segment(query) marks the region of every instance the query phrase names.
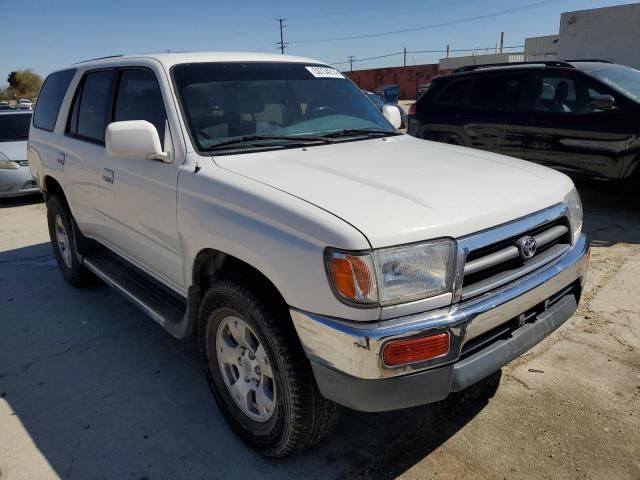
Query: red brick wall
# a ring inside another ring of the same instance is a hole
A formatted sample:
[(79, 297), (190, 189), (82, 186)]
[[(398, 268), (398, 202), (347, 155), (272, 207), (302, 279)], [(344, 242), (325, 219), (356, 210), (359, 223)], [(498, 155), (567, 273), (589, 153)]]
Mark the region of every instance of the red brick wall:
[(378, 69), (362, 70), (351, 72), (342, 72), (358, 85), (361, 89), (373, 91), (378, 86), (390, 84), (398, 84), (400, 89), (400, 100), (412, 100), (416, 98), (417, 94), (418, 86), (427, 83), (435, 76), (439, 74), (438, 69), (438, 64), (427, 64), (414, 66), (382, 68)]

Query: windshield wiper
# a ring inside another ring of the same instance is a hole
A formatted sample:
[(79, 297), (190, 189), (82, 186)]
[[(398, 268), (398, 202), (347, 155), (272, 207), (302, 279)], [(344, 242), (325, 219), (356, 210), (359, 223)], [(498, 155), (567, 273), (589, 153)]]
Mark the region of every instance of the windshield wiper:
[(211, 146), (206, 150), (213, 150), (232, 145), (257, 141), (268, 140), (291, 142), (296, 142), (304, 144), (316, 142), (327, 143), (331, 143), (334, 141), (329, 138), (325, 138), (324, 136), (307, 136), (309, 135), (301, 136), (294, 135), (288, 136), (264, 135), (254, 134), (256, 135), (247, 135), (234, 139), (221, 142)]
[(323, 135), (324, 138), (349, 137), (350, 136), (377, 136), (375, 137), (383, 136), (387, 136), (398, 135), (401, 133), (387, 130), (365, 129), (344, 129), (333, 132), (328, 133)]

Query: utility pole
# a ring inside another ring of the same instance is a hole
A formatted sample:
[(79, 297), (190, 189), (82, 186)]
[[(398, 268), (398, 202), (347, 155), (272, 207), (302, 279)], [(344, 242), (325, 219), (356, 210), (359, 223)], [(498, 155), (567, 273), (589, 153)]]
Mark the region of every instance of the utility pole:
[(450, 48), (449, 44), (447, 44), (446, 49), (446, 58), (449, 58), (450, 52)]
[(500, 42), (499, 53), (501, 54), (503, 53), (504, 41), (504, 32), (501, 32), (500, 38)]
[(354, 56), (350, 56), (349, 55), (348, 60), (350, 64), (350, 72), (353, 72), (353, 68)]
[(403, 66), (406, 67), (406, 57), (407, 51), (406, 47), (404, 47), (403, 58)]
[(280, 34), (280, 42), (276, 43), (278, 44), (282, 54), (284, 54), (284, 50), (287, 45), (284, 41), (283, 34), (283, 28), (287, 26), (284, 24), (285, 18), (277, 18), (279, 19), (274, 19), (279, 22)]

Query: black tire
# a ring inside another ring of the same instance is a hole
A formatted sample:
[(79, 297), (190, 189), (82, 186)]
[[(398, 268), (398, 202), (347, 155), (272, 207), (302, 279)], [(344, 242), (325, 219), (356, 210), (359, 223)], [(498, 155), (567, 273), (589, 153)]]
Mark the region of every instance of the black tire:
[[(48, 226), (53, 252), (59, 268), (66, 282), (75, 287), (86, 287), (95, 284), (95, 276), (89, 271), (79, 262), (76, 248), (75, 231), (73, 227), (74, 221), (72, 216), (65, 203), (57, 196), (53, 196), (47, 199), (47, 218)], [(68, 239), (67, 246), (69, 252), (63, 252), (63, 248), (58, 240), (56, 232), (56, 225), (59, 217)]]
[[(273, 307), (248, 288), (233, 281), (221, 281), (211, 286), (204, 296), (199, 313), (198, 340), (202, 361), (212, 393), (228, 424), (243, 441), (266, 457), (283, 457), (314, 445), (326, 436), (335, 422), (337, 405), (322, 396), (317, 387), (310, 364), (300, 344), (290, 319), (283, 316), (286, 310)], [(269, 419), (261, 422), (253, 420), (235, 403), (225, 382), (217, 360), (217, 332), (221, 322), (231, 316), (240, 318), (248, 325), (264, 348), (273, 373), (275, 406)]]

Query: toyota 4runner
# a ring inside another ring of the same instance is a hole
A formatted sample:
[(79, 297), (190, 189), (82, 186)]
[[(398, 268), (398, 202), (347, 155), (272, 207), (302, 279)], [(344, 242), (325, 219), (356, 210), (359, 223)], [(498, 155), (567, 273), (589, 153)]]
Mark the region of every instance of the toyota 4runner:
[(99, 276), (177, 338), (197, 335), (206, 376), (223, 416), (243, 440), (267, 456), (283, 456), (318, 442), (329, 431), (338, 404), (362, 411), (385, 411), (438, 401), (490, 375), (543, 339), (572, 315), (580, 299), (590, 249), (583, 233), (581, 201), (569, 177), (548, 168), (499, 155), (422, 140), (398, 133), (398, 109), (384, 106), (381, 113), (354, 84), (333, 68), (310, 59), (277, 55), (237, 53), (172, 53), (99, 59), (78, 64), (50, 75), (45, 81), (32, 120), (28, 149), (29, 166), (47, 201), (48, 224), (55, 257), (66, 282), (81, 287)]

